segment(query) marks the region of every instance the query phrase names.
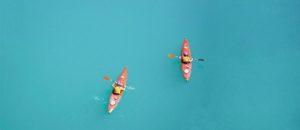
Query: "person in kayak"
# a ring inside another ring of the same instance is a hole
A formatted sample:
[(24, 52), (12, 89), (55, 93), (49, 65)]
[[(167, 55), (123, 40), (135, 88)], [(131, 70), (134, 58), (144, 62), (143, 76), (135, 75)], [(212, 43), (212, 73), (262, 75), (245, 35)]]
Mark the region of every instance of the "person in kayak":
[(114, 88), (113, 93), (117, 95), (123, 94), (121, 93), (124, 91), (124, 87), (122, 87), (119, 83), (115, 82), (117, 83), (114, 83), (113, 88)]
[(188, 53), (186, 52), (184, 52), (183, 55), (183, 57), (180, 57), (180, 58), (182, 62), (182, 63), (186, 64), (191, 63), (193, 59), (189, 57)]

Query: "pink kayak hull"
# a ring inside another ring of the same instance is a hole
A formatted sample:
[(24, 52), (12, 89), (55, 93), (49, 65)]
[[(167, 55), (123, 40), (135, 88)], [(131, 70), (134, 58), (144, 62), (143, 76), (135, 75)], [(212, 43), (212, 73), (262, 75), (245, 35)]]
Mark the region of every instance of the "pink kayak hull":
[(118, 78), (117, 81), (118, 82), (122, 84), (121, 88), (122, 86), (124, 89), (124, 91), (119, 95), (115, 95), (117, 94), (112, 93), (109, 99), (108, 108), (108, 112), (109, 114), (113, 112), (113, 111), (118, 105), (123, 95), (126, 88), (127, 76), (127, 69), (125, 68), (123, 68), (122, 72)]
[[(192, 66), (192, 62), (187, 64), (181, 63), (181, 69), (183, 74), (182, 74), (185, 80), (189, 81), (191, 76)], [(186, 52), (187, 52), (189, 57), (192, 59), (191, 51), (190, 50), (189, 43), (187, 39), (184, 39), (182, 46), (181, 55), (182, 58), (185, 51)]]

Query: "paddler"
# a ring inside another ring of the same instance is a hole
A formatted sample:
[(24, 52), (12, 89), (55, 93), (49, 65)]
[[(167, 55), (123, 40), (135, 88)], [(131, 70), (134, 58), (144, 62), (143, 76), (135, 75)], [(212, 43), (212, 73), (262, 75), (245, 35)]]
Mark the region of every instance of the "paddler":
[(113, 84), (113, 89), (114, 87), (113, 93), (117, 95), (119, 95), (125, 90), (124, 87), (121, 86), (120, 83), (117, 82)]
[(182, 62), (182, 63), (187, 64), (191, 62), (192, 62), (193, 59), (189, 57), (188, 53), (186, 52), (184, 52), (183, 55), (184, 56), (180, 58)]

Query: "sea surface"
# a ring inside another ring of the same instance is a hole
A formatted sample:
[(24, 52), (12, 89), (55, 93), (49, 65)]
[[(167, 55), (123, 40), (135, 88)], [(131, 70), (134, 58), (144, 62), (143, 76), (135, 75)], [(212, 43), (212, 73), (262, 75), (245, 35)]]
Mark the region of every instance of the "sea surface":
[[(295, 0), (0, 0), (0, 130), (300, 130), (300, 0)], [(103, 80), (103, 75), (109, 75), (111, 79), (116, 79), (124, 66), (128, 68), (128, 85), (133, 88), (126, 90), (119, 105), (111, 115), (107, 114), (107, 102), (112, 89), (110, 82)], [(189, 40), (193, 57), (205, 58), (205, 62), (193, 63), (193, 67), (191, 81), (187, 82), (181, 77), (180, 62), (176, 59), (170, 59), (166, 56), (170, 53), (178, 55), (184, 38)]]

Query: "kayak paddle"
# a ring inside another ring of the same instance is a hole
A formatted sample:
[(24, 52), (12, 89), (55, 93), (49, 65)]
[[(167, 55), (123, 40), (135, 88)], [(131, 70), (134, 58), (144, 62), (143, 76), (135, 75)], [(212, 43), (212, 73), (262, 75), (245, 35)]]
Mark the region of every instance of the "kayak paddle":
[[(115, 83), (117, 81), (113, 81), (108, 75), (105, 75), (103, 78), (104, 80), (109, 81)], [(126, 88), (127, 86), (129, 90), (134, 90), (136, 88), (126, 85)]]
[[(204, 59), (200, 58), (193, 58), (193, 61), (195, 62), (206, 61)], [(175, 56), (175, 55), (171, 53), (167, 55), (169, 56), (168, 57), (171, 59), (175, 58), (176, 57), (180, 59), (179, 56)]]

